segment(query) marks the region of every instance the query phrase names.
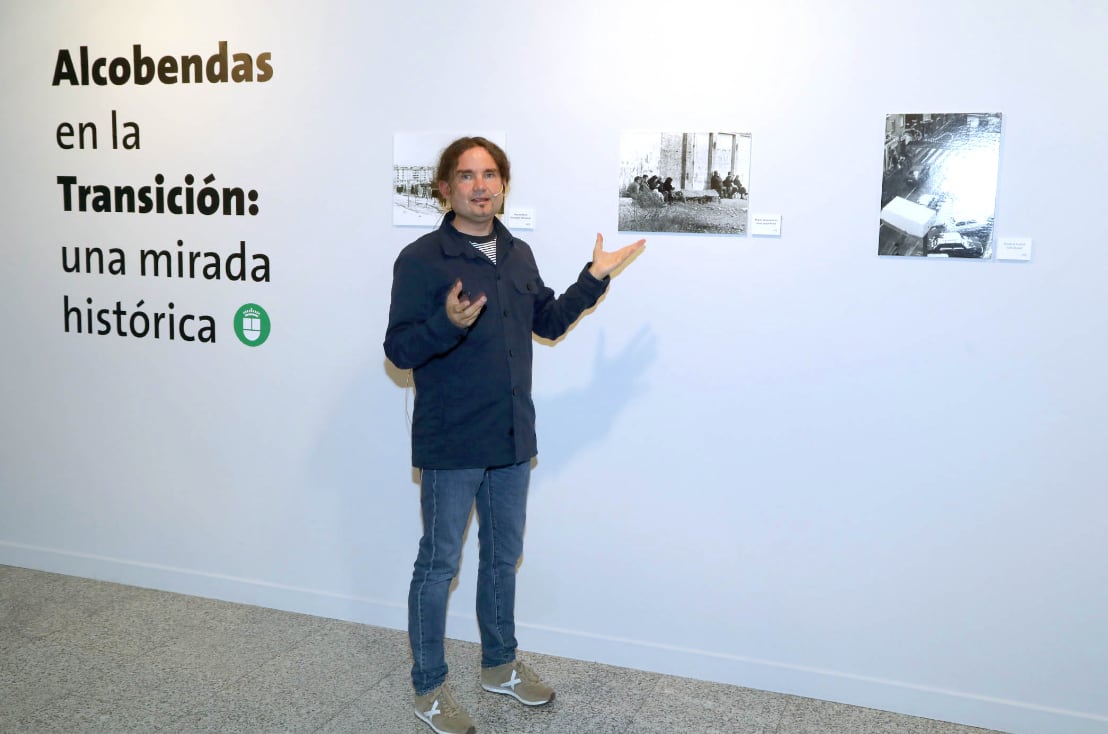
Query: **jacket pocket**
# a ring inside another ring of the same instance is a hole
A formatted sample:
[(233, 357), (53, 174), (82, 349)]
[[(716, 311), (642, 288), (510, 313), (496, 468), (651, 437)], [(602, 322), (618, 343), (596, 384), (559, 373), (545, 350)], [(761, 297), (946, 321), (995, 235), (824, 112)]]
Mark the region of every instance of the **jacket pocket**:
[(533, 298), (537, 296), (541, 289), (541, 285), (538, 276), (517, 276), (512, 278), (512, 283), (515, 290), (519, 294)]

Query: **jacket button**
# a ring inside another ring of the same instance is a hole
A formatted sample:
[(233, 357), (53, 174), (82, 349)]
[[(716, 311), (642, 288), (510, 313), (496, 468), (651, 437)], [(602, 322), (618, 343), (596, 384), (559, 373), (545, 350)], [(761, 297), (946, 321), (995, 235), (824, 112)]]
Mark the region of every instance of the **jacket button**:
[(510, 313), (508, 309), (504, 309), (503, 312), (503, 316), (507, 318), (508, 317), (510, 316)]
[(511, 357), (509, 358), (514, 357), (514, 350), (510, 348), (508, 351), (508, 356)]

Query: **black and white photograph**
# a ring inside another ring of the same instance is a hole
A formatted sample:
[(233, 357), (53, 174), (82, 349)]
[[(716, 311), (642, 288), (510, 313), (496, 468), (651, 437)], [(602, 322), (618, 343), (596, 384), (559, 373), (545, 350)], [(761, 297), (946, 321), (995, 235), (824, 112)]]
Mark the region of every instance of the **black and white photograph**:
[(504, 148), (506, 136), (504, 132), (436, 132), (394, 133), (393, 225), (436, 228), (445, 210), (438, 193), (435, 178), (437, 162), (442, 151), (454, 140), (467, 135), (482, 136)]
[(732, 132), (624, 132), (620, 138), (619, 231), (719, 234), (746, 234), (749, 206), (751, 133)]
[(886, 118), (884, 157), (878, 255), (987, 259), (993, 256), (993, 227), (996, 201), (1002, 118), (1001, 113), (960, 113), (956, 114), (889, 114)]

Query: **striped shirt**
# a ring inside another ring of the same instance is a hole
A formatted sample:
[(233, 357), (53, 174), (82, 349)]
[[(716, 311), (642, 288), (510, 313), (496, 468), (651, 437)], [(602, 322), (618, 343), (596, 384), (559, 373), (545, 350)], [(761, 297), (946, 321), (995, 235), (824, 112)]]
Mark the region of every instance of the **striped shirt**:
[(494, 265), (496, 264), (496, 239), (495, 234), (492, 234), (490, 239), (484, 242), (478, 242), (470, 240), (470, 244), (474, 246), (479, 251), (491, 260)]

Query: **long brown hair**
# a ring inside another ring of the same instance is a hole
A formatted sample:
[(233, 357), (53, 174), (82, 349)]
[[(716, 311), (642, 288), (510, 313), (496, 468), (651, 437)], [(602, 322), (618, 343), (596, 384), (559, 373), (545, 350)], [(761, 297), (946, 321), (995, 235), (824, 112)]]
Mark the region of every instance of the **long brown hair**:
[(436, 173), (436, 182), (445, 182), (449, 185), (457, 168), (458, 162), (462, 154), (475, 147), (483, 147), (490, 155), (496, 164), (504, 186), (508, 186), (510, 179), (510, 164), (507, 156), (503, 150), (496, 144), (483, 137), (475, 136), (459, 138), (448, 145), (441, 153)]

